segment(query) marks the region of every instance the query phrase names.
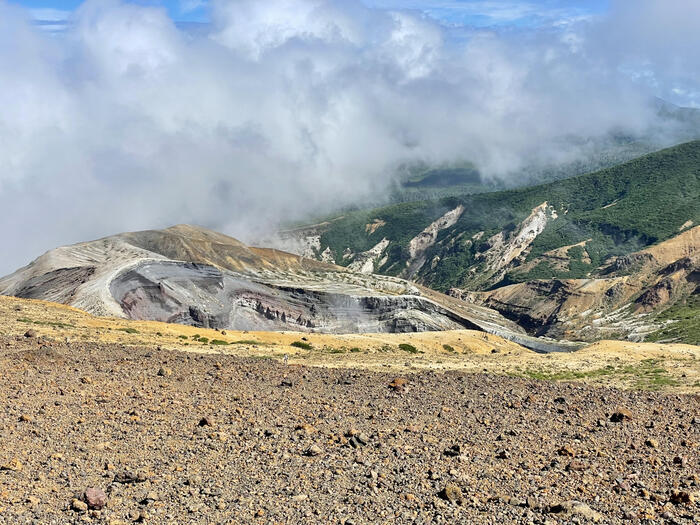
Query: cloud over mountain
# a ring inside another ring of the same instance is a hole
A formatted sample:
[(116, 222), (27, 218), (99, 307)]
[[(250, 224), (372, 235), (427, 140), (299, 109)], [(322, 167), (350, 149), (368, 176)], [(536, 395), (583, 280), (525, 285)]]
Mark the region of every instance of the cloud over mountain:
[(693, 1), (617, 3), (608, 16), (545, 29), (462, 29), (461, 37), (414, 11), (369, 8), (356, 0), (244, 0), (212, 2), (210, 27), (196, 33), (178, 28), (163, 10), (109, 0), (88, 0), (71, 16), (60, 36), (43, 32), (31, 21), (29, 13), (0, 0), (0, 196), (5, 256), (0, 264), (0, 273), (6, 273), (50, 247), (124, 230), (159, 227), (182, 222), (202, 224), (246, 239), (246, 233), (382, 191), (398, 163), (473, 160), (487, 176), (505, 176), (534, 159), (565, 159), (577, 153), (551, 147), (563, 135), (596, 136), (618, 129), (642, 130), (653, 116), (647, 103), (649, 96), (674, 94), (695, 103), (699, 84), (697, 7)]

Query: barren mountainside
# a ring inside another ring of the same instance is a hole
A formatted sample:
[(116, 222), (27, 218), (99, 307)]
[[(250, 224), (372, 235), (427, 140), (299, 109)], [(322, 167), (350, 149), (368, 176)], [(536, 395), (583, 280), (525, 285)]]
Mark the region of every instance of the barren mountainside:
[(73, 306), (97, 315), (172, 322), (203, 327), (249, 330), (288, 330), (337, 333), (406, 332), (462, 329), (467, 328), (498, 334), (536, 349), (546, 351), (566, 348), (565, 344), (528, 337), (524, 330), (492, 309), (463, 302), (395, 277), (362, 274), (340, 267), (272, 249), (249, 248), (235, 239), (198, 227), (182, 225), (163, 230), (128, 233), (52, 250), (10, 276), (0, 279), (0, 294), (48, 300)]

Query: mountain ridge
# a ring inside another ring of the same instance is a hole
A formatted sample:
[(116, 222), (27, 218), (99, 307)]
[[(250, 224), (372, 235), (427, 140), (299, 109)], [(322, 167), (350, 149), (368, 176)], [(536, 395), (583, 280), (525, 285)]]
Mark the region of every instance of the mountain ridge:
[[(527, 188), (430, 201), (414, 202), (354, 213), (321, 223), (306, 231), (300, 228), (291, 233), (307, 255), (349, 266), (361, 259), (367, 272), (403, 276), (437, 290), (490, 293), (511, 285), (531, 283), (530, 287), (541, 287), (544, 279), (570, 288), (572, 281), (597, 279), (611, 273), (635, 273), (635, 259), (650, 256), (647, 251), (700, 225), (700, 141), (693, 141), (656, 152), (605, 170)], [(687, 266), (685, 275), (692, 283), (695, 261), (680, 262), (684, 257), (677, 253), (674, 261)], [(682, 300), (694, 292), (689, 284), (683, 294), (671, 294), (674, 300)], [(630, 325), (620, 336), (638, 337)], [(653, 300), (663, 310), (673, 303)], [(644, 329), (660, 328), (660, 324), (653, 322)], [(508, 317), (515, 318), (513, 312), (504, 311)], [(531, 333), (539, 333), (538, 329), (530, 328)], [(420, 244), (419, 252), (412, 248)]]
[(317, 331), (334, 333), (399, 332), (442, 330), (468, 328), (501, 335), (542, 351), (571, 348), (565, 344), (529, 337), (518, 325), (487, 307), (467, 304), (396, 277), (365, 275), (337, 266), (268, 248), (251, 248), (233, 238), (199, 227), (180, 225), (165, 229), (126, 233), (52, 250), (11, 275), (0, 279), (0, 294), (49, 300), (74, 306), (96, 315), (175, 322), (210, 328)]

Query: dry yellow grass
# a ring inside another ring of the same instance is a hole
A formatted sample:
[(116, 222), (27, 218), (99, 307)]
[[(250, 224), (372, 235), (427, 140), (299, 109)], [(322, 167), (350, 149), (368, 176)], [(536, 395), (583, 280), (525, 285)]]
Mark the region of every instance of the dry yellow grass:
[[(692, 345), (636, 343), (621, 341), (604, 341), (593, 344), (575, 353), (539, 354), (497, 336), (469, 330), (404, 334), (358, 334), (338, 335), (277, 332), (217, 331), (174, 324), (96, 317), (77, 309), (50, 302), (0, 297), (0, 335), (19, 336), (33, 328), (38, 335), (61, 341), (118, 343), (127, 346), (158, 346), (162, 348), (203, 353), (217, 353), (252, 357), (282, 359), (287, 354), (289, 362), (315, 366), (344, 367), (395, 371), (405, 373), (415, 369), (455, 370), (568, 380), (578, 380), (627, 388), (647, 388), (688, 392), (700, 392), (700, 347)], [(294, 342), (308, 343), (312, 348), (306, 349), (292, 346)], [(212, 340), (226, 341), (227, 345), (211, 345)]]

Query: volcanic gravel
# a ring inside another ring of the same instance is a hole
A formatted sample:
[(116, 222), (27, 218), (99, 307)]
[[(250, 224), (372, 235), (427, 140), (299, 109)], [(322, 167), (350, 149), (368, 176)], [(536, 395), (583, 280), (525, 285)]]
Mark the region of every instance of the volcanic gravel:
[(570, 383), (541, 382), (506, 377), (425, 372), (402, 376), (345, 369), (305, 368), (272, 361), (108, 345), (54, 342), (30, 337), (0, 339), (0, 524), (124, 523), (312, 523), (345, 524), (384, 523), (700, 523), (700, 399), (696, 396), (621, 391)]

